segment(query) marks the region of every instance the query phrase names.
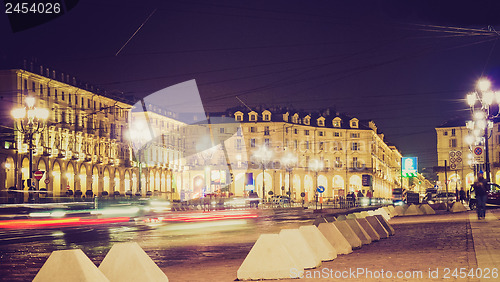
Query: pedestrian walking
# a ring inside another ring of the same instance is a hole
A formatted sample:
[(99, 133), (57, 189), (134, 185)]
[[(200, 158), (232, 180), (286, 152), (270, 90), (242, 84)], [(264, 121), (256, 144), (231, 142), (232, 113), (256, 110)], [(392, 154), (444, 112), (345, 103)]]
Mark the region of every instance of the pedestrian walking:
[(464, 189), (463, 186), (459, 192), (460, 200), (460, 201), (463, 205), (465, 203), (466, 199), (466, 194)]
[(366, 196), (369, 200), (369, 205), (371, 205), (373, 195), (372, 194), (371, 190), (368, 190), (366, 194)]
[(478, 219), (484, 219), (485, 217), (486, 205), (487, 196), (486, 191), (489, 189), (487, 181), (484, 177), (482, 171), (480, 171), (477, 176), (477, 179), (473, 185), (473, 188), (475, 193), (477, 204), (477, 211)]

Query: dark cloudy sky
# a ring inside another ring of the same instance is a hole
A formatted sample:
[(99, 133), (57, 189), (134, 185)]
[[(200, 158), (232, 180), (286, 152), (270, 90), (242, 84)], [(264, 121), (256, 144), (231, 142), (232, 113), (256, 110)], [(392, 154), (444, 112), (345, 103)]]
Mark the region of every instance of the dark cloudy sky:
[[(495, 31), (487, 32), (489, 26), (500, 29), (500, 8), (492, 1), (303, 1), (296, 0), (238, 1), (122, 1), (108, 0), (104, 1), (82, 1), (64, 15), (48, 23), (20, 32), (12, 32), (6, 14), (0, 15), (0, 67), (6, 68), (23, 58), (36, 58), (42, 63), (109, 90), (118, 90), (130, 95), (141, 97), (177, 83), (196, 78), (206, 111), (217, 111), (240, 104), (235, 95), (249, 105), (286, 105), (310, 111), (331, 107), (362, 119), (373, 119), (389, 140), (397, 145), (404, 155), (419, 157), (422, 168), (436, 165), (436, 138), (434, 128), (449, 119), (469, 113), (463, 99), (481, 75), (489, 76), (500, 89), (500, 46), (495, 42), (498, 37)], [(117, 52), (152, 12), (151, 17), (116, 57)]]

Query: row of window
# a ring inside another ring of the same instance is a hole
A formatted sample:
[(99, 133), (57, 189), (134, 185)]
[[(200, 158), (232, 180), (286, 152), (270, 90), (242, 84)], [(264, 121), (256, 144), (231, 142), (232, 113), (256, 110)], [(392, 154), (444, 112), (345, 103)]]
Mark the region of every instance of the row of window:
[[(264, 135), (270, 135), (270, 128), (269, 126), (265, 126), (263, 131)], [(249, 132), (252, 133), (256, 133), (258, 132), (257, 127), (252, 126), (250, 127), (249, 128)], [(351, 133), (350, 136), (352, 138), (360, 138), (360, 134), (359, 132), (357, 133)], [(333, 132), (333, 137), (342, 137), (342, 133), (337, 131)], [(322, 137), (326, 137), (326, 132), (321, 130), (319, 131), (318, 132), (318, 136)], [(310, 136), (310, 130), (307, 129), (303, 131), (305, 136)], [(299, 129), (295, 128), (294, 127), (293, 132), (295, 135), (299, 134)], [(289, 128), (285, 128), (285, 133), (288, 134), (289, 132)], [(224, 133), (222, 127), (221, 129), (221, 133)]]
[[(456, 136), (456, 129), (451, 129), (451, 136)], [(443, 134), (444, 136), (448, 136), (448, 131), (444, 131)]]
[[(271, 113), (266, 110), (262, 116), (264, 121), (271, 121)], [(251, 112), (247, 115), (249, 115), (249, 121), (257, 121), (258, 114), (255, 112)], [(332, 124), (335, 127), (341, 127), (341, 120), (338, 116), (337, 118), (333, 119)], [(354, 118), (350, 120), (350, 128), (358, 128), (358, 120)], [(236, 121), (243, 121), (243, 112), (236, 112), (235, 117)], [(318, 126), (325, 126), (325, 117), (321, 117), (317, 119)], [(299, 123), (299, 117), (297, 113), (292, 116), (292, 123)], [(305, 125), (310, 125), (311, 116), (307, 116), (303, 118)], [(284, 121), (288, 122), (288, 113), (284, 115)]]
[[(106, 114), (115, 114), (126, 119), (128, 118), (128, 110), (115, 107), (104, 104), (101, 102), (97, 103), (97, 101), (90, 99), (91, 98), (86, 99), (82, 96), (79, 100), (76, 94), (65, 93), (64, 91), (58, 92), (58, 89), (51, 89), (50, 87), (44, 88), (43, 84), (40, 83), (38, 89), (39, 96), (43, 98), (45, 94), (47, 98), (53, 98), (55, 102), (62, 101), (67, 101), (68, 105), (80, 106), (82, 109), (86, 104), (88, 109), (102, 111)], [(32, 92), (37, 93), (36, 83), (33, 81), (30, 89), (28, 87), (28, 81), (26, 78), (24, 81), (24, 91), (32, 90)]]
[[(358, 142), (352, 142), (350, 147), (351, 151), (361, 151), (361, 144)], [(322, 151), (326, 149), (326, 146), (330, 143), (319, 141), (318, 144), (318, 150)], [(336, 151), (342, 151), (342, 143), (334, 142), (332, 149)], [(302, 144), (304, 149), (311, 149), (313, 143), (308, 141), (303, 141)], [(241, 139), (237, 139), (235, 146), (237, 150), (242, 150), (243, 148)], [(250, 142), (250, 147), (254, 149), (257, 145), (256, 139), (251, 137)], [(269, 147), (271, 146), (271, 142), (269, 138), (265, 138), (262, 145)], [(294, 149), (298, 149), (299, 145), (299, 141), (295, 139), (291, 145)], [(285, 147), (289, 147), (288, 141), (285, 141)]]

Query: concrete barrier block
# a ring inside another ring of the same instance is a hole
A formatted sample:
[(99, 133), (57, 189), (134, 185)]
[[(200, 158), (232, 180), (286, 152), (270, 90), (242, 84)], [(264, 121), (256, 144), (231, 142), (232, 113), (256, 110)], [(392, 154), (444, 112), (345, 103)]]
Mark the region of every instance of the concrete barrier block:
[(336, 250), (319, 230), (315, 225), (311, 225), (309, 226), (301, 226), (299, 229), (302, 234), (312, 249), (322, 261), (329, 261), (335, 259), (337, 256), (337, 252)]
[(362, 242), (349, 225), (348, 226), (347, 220), (343, 221), (338, 221), (333, 223), (351, 245), (352, 249), (360, 248), (362, 246)]
[(338, 255), (339, 254), (348, 254), (352, 252), (352, 248), (350, 244), (347, 240), (337, 228), (333, 223), (321, 223), (318, 228), (320, 231), (330, 243), (336, 250)]
[(378, 241), (381, 239), (380, 236), (375, 230), (368, 222), (365, 217), (362, 219), (357, 219), (357, 220), (360, 225), (370, 237), (372, 240), (373, 241)]
[(389, 234), (391, 236), (395, 235), (395, 231), (394, 229), (382, 215), (375, 215), (375, 216), (383, 226)]
[(382, 208), (380, 208), (376, 210), (376, 215), (380, 215), (384, 217), (388, 222), (391, 218), (387, 212), (387, 211)]
[(387, 207), (382, 207), (382, 209), (386, 211), (386, 212), (391, 218), (395, 216), (391, 213), (391, 210)]
[(347, 219), (346, 215), (338, 215), (336, 218), (337, 221), (346, 220)]
[(386, 207), (389, 209), (391, 215), (394, 216), (398, 216), (397, 212), (396, 214), (395, 211), (395, 207), (392, 205)]
[[(321, 265), (321, 259), (317, 255), (312, 249), (302, 234), (298, 229), (282, 229), (279, 234), (279, 237), (282, 243), (293, 257), (294, 260), (299, 264), (301, 268), (308, 269), (317, 267)], [(324, 224), (329, 224), (327, 223), (321, 223)]]
[(457, 212), (463, 212), (467, 211), (467, 210), (464, 205), (460, 202), (455, 202), (452, 207), (450, 211), (454, 213)]
[(319, 226), (320, 223), (327, 223), (328, 221), (322, 216), (317, 216), (314, 222), (313, 221), (313, 225), (317, 226), (315, 227)]
[(98, 268), (111, 282), (116, 281), (144, 281), (168, 281), (168, 277), (136, 242), (129, 242), (125, 243), (118, 243), (114, 244)]
[(420, 209), (423, 213), (427, 215), (434, 214), (436, 213), (432, 207), (431, 207), (427, 204), (422, 204), (420, 207)]
[(350, 219), (363, 218), (366, 216), (361, 212), (356, 212), (352, 214), (356, 217), (354, 218), (347, 218)]
[(422, 213), (418, 207), (416, 205), (412, 204), (413, 205), (410, 205), (404, 213), (405, 216), (416, 215), (421, 215)]
[(353, 219), (350, 219), (346, 221), (351, 228), (358, 237), (361, 240), (362, 244), (369, 244), (372, 242), (371, 238), (366, 232), (359, 224), (357, 220)]
[(367, 212), (369, 211), (362, 211), (361, 214), (363, 217), (369, 216), (371, 215)]
[(401, 206), (396, 206), (394, 209), (394, 214), (396, 214), (396, 216), (404, 216), (405, 214), (405, 209)]
[(82, 281), (82, 282), (89, 281), (109, 281), (108, 279), (85, 254), (79, 249), (74, 249), (70, 250), (53, 251), (35, 277), (33, 281), (40, 282), (53, 282)]
[(330, 223), (336, 221), (336, 219), (334, 215), (326, 215), (324, 218), (326, 219), (328, 223)]
[(355, 219), (358, 217), (353, 213), (346, 215), (346, 219)]
[(261, 234), (240, 267), (237, 271), (237, 278), (240, 280), (278, 279), (290, 278), (291, 272), (292, 270), (299, 275), (303, 275), (303, 269), (293, 258), (281, 241), (278, 234)]
[(368, 222), (380, 236), (380, 238), (384, 239), (389, 237), (389, 233), (388, 232), (379, 221), (376, 217), (372, 216), (368, 216), (370, 217), (366, 217), (366, 219)]

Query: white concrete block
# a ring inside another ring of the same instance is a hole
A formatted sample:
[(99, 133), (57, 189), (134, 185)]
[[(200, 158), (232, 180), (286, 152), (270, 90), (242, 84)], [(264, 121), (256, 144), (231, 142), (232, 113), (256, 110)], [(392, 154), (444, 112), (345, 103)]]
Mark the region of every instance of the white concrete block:
[(366, 232), (359, 224), (357, 220), (353, 219), (349, 219), (351, 220), (346, 220), (346, 221), (351, 228), (358, 237), (361, 240), (362, 244), (369, 244), (372, 242), (371, 238)]
[(352, 248), (350, 244), (347, 240), (337, 228), (333, 223), (321, 223), (318, 228), (322, 233), (325, 237), (336, 250), (338, 255), (339, 254), (348, 254), (352, 252)]
[(396, 206), (394, 209), (394, 214), (396, 214), (396, 216), (404, 216), (405, 214), (405, 209), (401, 206)]
[(388, 221), (392, 218), (391, 217), (387, 211), (388, 210), (382, 209), (384, 208), (380, 208), (376, 210), (377, 213), (381, 215)]
[(420, 207), (420, 209), (424, 214), (429, 215), (434, 214), (436, 213), (432, 207), (431, 207), (427, 204), (422, 204)]
[(467, 210), (464, 205), (461, 202), (457, 201), (459, 202), (455, 202), (452, 207), (450, 211), (454, 213), (457, 212), (463, 212), (467, 211)]
[(383, 207), (383, 208), (391, 218), (395, 216), (391, 213), (391, 211), (389, 207)]
[(389, 234), (391, 236), (395, 235), (395, 231), (394, 229), (382, 215), (375, 215), (375, 216), (386, 230)]
[(362, 242), (352, 229), (345, 220), (345, 221), (341, 221), (335, 222), (333, 223), (342, 234), (347, 240), (350, 244), (353, 249), (359, 248), (362, 246)]
[(336, 217), (337, 221), (346, 220), (347, 216), (346, 218), (346, 215), (339, 215)]
[(291, 274), (296, 273), (300, 276), (303, 274), (303, 269), (298, 262), (296, 262), (281, 241), (278, 234), (262, 234), (258, 239), (248, 254), (237, 272), (237, 278), (240, 280), (278, 279), (291, 278)]
[(391, 216), (398, 216), (398, 214), (399, 213), (395, 212), (395, 207), (392, 205), (386, 207), (389, 209)]
[(109, 281), (108, 279), (85, 254), (79, 249), (74, 249), (70, 250), (53, 251), (35, 277), (33, 281), (38, 282), (48, 282), (87, 281), (91, 282), (94, 281)]
[[(286, 248), (296, 262), (303, 268), (308, 269), (317, 267), (321, 265), (321, 260), (319, 256), (314, 252), (302, 234), (298, 229), (282, 229), (279, 234), (280, 241)], [(327, 224), (326, 222), (321, 224)]]
[(129, 242), (125, 243), (118, 243), (114, 244), (98, 268), (111, 282), (116, 281), (139, 281), (143, 282), (150, 281), (168, 281), (168, 277), (136, 242)]
[(390, 237), (388, 232), (379, 221), (376, 217), (372, 216), (370, 216), (365, 218), (368, 222), (380, 236), (381, 239)]
[(423, 214), (419, 208), (416, 205), (412, 204), (407, 208), (407, 209), (404, 214), (406, 216), (415, 215), (419, 215)]
[(337, 252), (335, 249), (325, 237), (319, 230), (316, 226), (312, 225), (302, 226), (299, 229), (302, 234), (313, 250), (322, 261), (329, 261), (335, 259), (337, 256)]
[(356, 219), (357, 217), (355, 213), (351, 213), (351, 214), (346, 215), (346, 219)]
[(365, 217), (362, 219), (357, 219), (357, 220), (360, 225), (370, 237), (372, 240), (373, 241), (377, 241), (381, 239), (380, 236), (375, 230), (368, 222)]
[(320, 223), (325, 223), (329, 222), (324, 218), (326, 217), (321, 216), (317, 216), (314, 222), (313, 221), (313, 225), (318, 226), (319, 226)]

